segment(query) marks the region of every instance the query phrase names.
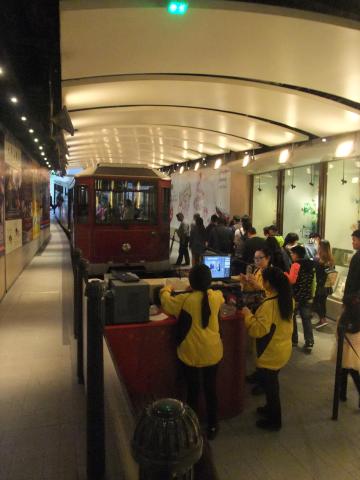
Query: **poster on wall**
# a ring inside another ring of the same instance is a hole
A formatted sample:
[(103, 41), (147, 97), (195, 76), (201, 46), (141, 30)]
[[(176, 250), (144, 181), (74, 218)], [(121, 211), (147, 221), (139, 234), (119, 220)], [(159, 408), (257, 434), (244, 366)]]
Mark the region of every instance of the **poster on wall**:
[(33, 238), (33, 174), (31, 166), (31, 161), (24, 157), (23, 161), (22, 182), (20, 194), (21, 207), (22, 227), (22, 240), (23, 244), (30, 242)]
[(39, 169), (39, 189), (40, 211), (40, 227), (41, 229), (49, 227), (50, 222), (50, 199), (49, 176), (49, 172), (44, 169)]
[(3, 256), (5, 253), (5, 241), (4, 237), (5, 217), (5, 208), (4, 201), (5, 197), (4, 195), (5, 191), (4, 174), (4, 169), (5, 161), (4, 156), (5, 138), (4, 134), (0, 130), (0, 256)]
[(22, 181), (21, 154), (21, 150), (12, 143), (5, 137), (5, 216), (6, 220), (17, 219), (21, 218), (21, 210), (20, 193)]
[(210, 221), (211, 215), (220, 212), (228, 216), (230, 208), (230, 171), (226, 169), (216, 170), (208, 169), (186, 172), (182, 175), (178, 174), (172, 175), (171, 200), (171, 226), (175, 228), (179, 225), (175, 215), (179, 212), (183, 213), (186, 222), (192, 223), (194, 213), (199, 213), (206, 226)]
[(4, 169), (5, 179), (5, 226), (6, 238), (5, 240), (6, 254), (22, 246), (22, 230), (21, 207), (21, 194), (22, 176), (21, 151), (14, 143), (10, 141), (8, 137), (5, 137), (5, 148), (4, 155), (5, 165)]

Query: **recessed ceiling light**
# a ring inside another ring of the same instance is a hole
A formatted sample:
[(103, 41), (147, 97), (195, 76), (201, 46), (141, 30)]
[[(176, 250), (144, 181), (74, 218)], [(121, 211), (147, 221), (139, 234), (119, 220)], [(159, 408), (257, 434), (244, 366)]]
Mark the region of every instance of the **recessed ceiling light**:
[(39, 148), (41, 150), (43, 150), (43, 146), (40, 145)]
[(18, 101), (17, 97), (13, 96), (14, 97), (10, 97), (10, 101), (15, 104), (19, 102)]
[(43, 152), (41, 152), (41, 155), (44, 156), (46, 154)]
[(245, 155), (243, 159), (242, 166), (245, 167), (249, 164), (250, 160), (250, 156), (249, 155)]
[(29, 131), (29, 133), (34, 133), (34, 130), (30, 128)]
[(285, 149), (281, 151), (279, 157), (279, 163), (286, 163), (289, 158), (290, 154), (289, 150), (287, 149)]
[(21, 116), (21, 120), (25, 122), (26, 120), (27, 122), (27, 117), (25, 116)]
[(0, 67), (0, 75), (3, 75), (4, 73), (4, 71), (2, 67)]
[(214, 167), (214, 169), (217, 169), (221, 167), (222, 161), (219, 157), (215, 162)]
[(353, 139), (348, 141), (345, 141), (339, 144), (336, 149), (335, 156), (338, 157), (345, 157), (349, 156), (353, 149), (354, 145)]
[(38, 141), (38, 138), (34, 138), (34, 142), (37, 143), (38, 143), (39, 139)]

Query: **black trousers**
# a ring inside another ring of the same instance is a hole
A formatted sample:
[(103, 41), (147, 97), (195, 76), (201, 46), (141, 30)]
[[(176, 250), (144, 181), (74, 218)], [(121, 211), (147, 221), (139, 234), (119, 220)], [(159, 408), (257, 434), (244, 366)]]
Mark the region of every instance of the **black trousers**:
[(179, 246), (179, 250), (178, 257), (176, 263), (177, 265), (181, 265), (184, 256), (185, 260), (185, 263), (189, 265), (190, 263), (190, 259), (188, 247), (188, 242), (184, 242), (186, 243), (180, 243)]
[(341, 372), (341, 381), (340, 394), (340, 398), (344, 400), (346, 399), (347, 385), (348, 373), (352, 378), (359, 394), (360, 396), (360, 375), (358, 371), (353, 369), (347, 369), (343, 368)]
[(208, 426), (213, 427), (217, 426), (218, 421), (217, 408), (218, 406), (216, 390), (216, 379), (218, 364), (211, 366), (198, 368), (196, 367), (191, 367), (181, 362), (187, 386), (187, 404), (199, 415), (199, 399), (201, 387), (201, 383), (203, 383), (204, 394), (206, 403), (207, 417)]
[(277, 426), (281, 426), (282, 419), (281, 416), (280, 391), (279, 386), (279, 374), (280, 370), (273, 370), (262, 368), (258, 368), (257, 372), (259, 380), (259, 383), (265, 391), (266, 399), (267, 418), (273, 425)]

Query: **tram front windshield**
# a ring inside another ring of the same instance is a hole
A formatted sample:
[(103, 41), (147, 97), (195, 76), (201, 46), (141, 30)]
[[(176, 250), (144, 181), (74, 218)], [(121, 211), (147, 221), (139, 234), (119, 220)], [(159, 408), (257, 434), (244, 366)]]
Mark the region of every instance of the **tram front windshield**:
[(130, 223), (154, 223), (156, 220), (157, 206), (156, 202), (157, 196), (156, 184), (149, 182), (137, 180), (119, 180), (97, 179), (95, 185), (95, 191), (96, 223), (101, 224), (118, 224), (123, 222)]

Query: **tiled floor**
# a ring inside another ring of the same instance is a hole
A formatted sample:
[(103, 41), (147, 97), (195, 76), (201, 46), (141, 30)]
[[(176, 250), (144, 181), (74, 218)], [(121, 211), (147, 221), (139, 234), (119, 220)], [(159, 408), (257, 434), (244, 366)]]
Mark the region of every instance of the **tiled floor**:
[(30, 265), (26, 268), (0, 304), (0, 480), (72, 480), (84, 478), (84, 412), (84, 396), (82, 387), (77, 385), (72, 359), (72, 325), (72, 277), (68, 241), (59, 227), (55, 223), (51, 227), (51, 239), (46, 249), (34, 258)]
[(265, 478), (269, 480), (325, 480), (330, 479), (347, 480), (360, 478), (360, 451), (358, 447), (360, 439), (360, 410), (358, 405), (359, 399), (351, 380), (349, 381), (348, 402), (340, 404), (339, 418), (337, 422), (331, 420), (334, 377), (334, 364), (331, 360), (334, 342), (334, 323), (315, 333), (315, 346), (311, 355), (304, 354), (300, 348), (294, 350), (291, 361), (283, 370), (280, 377), (283, 414), (283, 429), (279, 432), (265, 432), (255, 428), (256, 414), (256, 407), (263, 404), (263, 397), (253, 397), (247, 388), (246, 407), (242, 415), (222, 423), (220, 435), (212, 444), (214, 458), (221, 480), (258, 480)]
[[(0, 480), (85, 480), (85, 463), (84, 406), (83, 388), (77, 385), (73, 359), (72, 338), (72, 273), (67, 239), (58, 226), (53, 224), (51, 242), (43, 253), (35, 257), (0, 304)], [(270, 433), (256, 430), (254, 409), (263, 403), (262, 397), (252, 397), (247, 390), (245, 410), (240, 416), (222, 423), (219, 435), (211, 445), (220, 480), (325, 480), (332, 478), (339, 480), (352, 480), (360, 478), (360, 411), (354, 386), (349, 382), (348, 403), (340, 405), (340, 413), (338, 422), (331, 421), (334, 365), (330, 359), (334, 341), (334, 324), (315, 333), (315, 348), (310, 356), (295, 348), (290, 364), (281, 372), (281, 393), (283, 409), (283, 428), (280, 432)]]

